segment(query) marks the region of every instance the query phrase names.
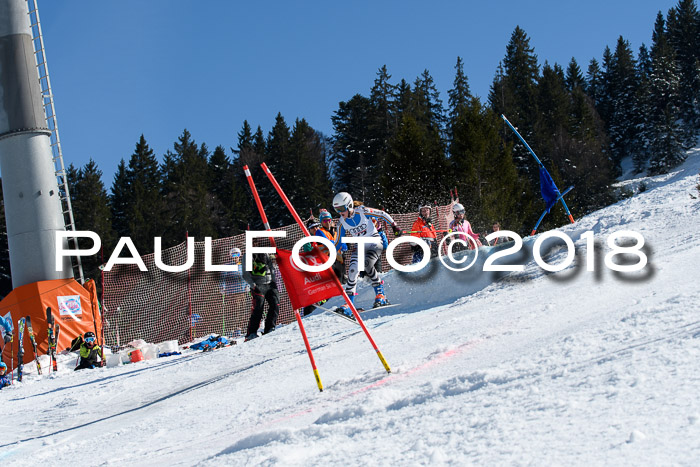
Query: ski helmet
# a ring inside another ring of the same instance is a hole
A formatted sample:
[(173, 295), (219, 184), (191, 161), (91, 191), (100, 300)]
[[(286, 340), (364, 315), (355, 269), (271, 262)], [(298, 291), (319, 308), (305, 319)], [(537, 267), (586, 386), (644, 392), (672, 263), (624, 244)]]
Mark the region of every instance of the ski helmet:
[(83, 337), (84, 342), (87, 344), (91, 343), (95, 343), (96, 339), (95, 333), (93, 332), (86, 332)]
[(319, 218), (320, 222), (323, 222), (327, 220), (329, 221), (332, 220), (332, 217), (330, 213), (326, 210), (321, 210), (319, 214)]
[(462, 204), (458, 203), (455, 203), (452, 208), (453, 214), (457, 215), (458, 214), (462, 214), (462, 216), (465, 212), (464, 206)]
[(336, 194), (333, 200), (333, 206), (335, 210), (339, 213), (344, 212), (353, 208), (353, 200), (350, 194), (346, 192), (341, 192)]
[(5, 372), (7, 371), (7, 366), (4, 362), (0, 362), (0, 372), (4, 373)]
[(233, 258), (237, 258), (241, 256), (241, 251), (239, 248), (235, 247), (230, 250), (230, 256)]

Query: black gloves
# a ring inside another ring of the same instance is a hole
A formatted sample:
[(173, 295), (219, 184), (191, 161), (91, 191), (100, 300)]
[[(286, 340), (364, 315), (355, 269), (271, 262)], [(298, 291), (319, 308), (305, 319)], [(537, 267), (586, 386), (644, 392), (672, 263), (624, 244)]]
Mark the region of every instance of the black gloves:
[(7, 332), (4, 336), (4, 342), (5, 344), (9, 343), (12, 339), (12, 334), (8, 333)]
[(391, 226), (395, 237), (400, 237), (403, 233), (403, 231), (395, 224), (394, 224)]

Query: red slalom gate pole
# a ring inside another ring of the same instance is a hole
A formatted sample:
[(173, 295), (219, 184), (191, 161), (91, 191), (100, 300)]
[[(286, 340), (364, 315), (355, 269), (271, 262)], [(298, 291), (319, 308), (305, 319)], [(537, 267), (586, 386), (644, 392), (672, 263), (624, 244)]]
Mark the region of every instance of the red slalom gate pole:
[[(243, 169), (252, 192), (258, 209), (262, 219), (264, 226), (267, 231), (271, 231), (271, 229), (255, 185), (250, 171), (246, 164)], [(274, 248), (276, 248), (276, 243), (273, 236), (269, 238)]]
[[(388, 373), (392, 373), (389, 366), (381, 352), (378, 348), (372, 337), (361, 318), (359, 313), (343, 288), (338, 278), (333, 273), (333, 277), (346, 302), (352, 311), (357, 321), (366, 335), (381, 362)], [(304, 236), (310, 236), (308, 230), (286, 196), (278, 183), (265, 163), (262, 163), (261, 166), (285, 204), (304, 234)]]
[[(295, 316), (297, 320), (311, 364), (314, 375), (319, 391), (323, 392), (323, 386), (308, 339), (298, 310), (294, 310)], [(252, 177), (251, 173), (247, 165), (243, 167), (243, 168), (255, 200), (257, 206), (265, 227), (267, 231), (271, 231), (271, 229)], [(272, 244), (276, 248), (274, 237), (270, 237)]]
[(323, 386), (320, 377), (310, 345), (303, 325), (301, 316), (298, 310), (294, 310), (295, 316), (299, 325), (299, 328), (302, 335), (307, 352), (308, 353), (313, 372), (320, 392), (324, 391), (323, 390)]

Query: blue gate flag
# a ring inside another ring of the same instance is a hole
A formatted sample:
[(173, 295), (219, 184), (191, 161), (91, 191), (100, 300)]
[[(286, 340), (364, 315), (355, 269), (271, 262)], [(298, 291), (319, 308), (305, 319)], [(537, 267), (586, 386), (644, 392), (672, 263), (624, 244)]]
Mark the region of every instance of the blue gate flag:
[(546, 213), (549, 213), (551, 209), (556, 203), (561, 196), (559, 191), (547, 170), (542, 166), (540, 166), (540, 178), (541, 194), (546, 204)]

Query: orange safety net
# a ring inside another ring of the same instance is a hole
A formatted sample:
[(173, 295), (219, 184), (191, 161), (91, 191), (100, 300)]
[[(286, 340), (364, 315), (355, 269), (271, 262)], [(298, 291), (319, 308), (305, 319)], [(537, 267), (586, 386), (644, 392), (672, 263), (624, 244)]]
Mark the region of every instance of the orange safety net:
[[(213, 333), (235, 338), (245, 333), (251, 310), (251, 299), (247, 284), (242, 280), (240, 273), (204, 271), (204, 242), (195, 242), (195, 264), (187, 271), (176, 273), (165, 272), (156, 267), (153, 254), (141, 257), (148, 270), (142, 273), (136, 265), (116, 265), (110, 272), (104, 271), (104, 301), (105, 341), (107, 345), (121, 347), (136, 339), (154, 343), (177, 339), (182, 344)], [(237, 247), (245, 253), (245, 234), (212, 241), (212, 265), (232, 264), (231, 249)], [(286, 324), (295, 320), (288, 294), (278, 270), (276, 271), (280, 300), (278, 324)], [(167, 265), (182, 265), (187, 261), (187, 245), (184, 243), (162, 251), (162, 261)], [(299, 226), (295, 224), (276, 229), (286, 231), (287, 237), (275, 239), (278, 248), (290, 250), (303, 235)], [(434, 226), (438, 230), (446, 230), (452, 213), (449, 205), (433, 207)], [(394, 257), (399, 264), (411, 263), (412, 255), (410, 246), (405, 244), (395, 248)], [(417, 217), (417, 213), (391, 215), (402, 230), (409, 230)], [(386, 255), (382, 253), (380, 273), (391, 269), (386, 259)], [(383, 228), (390, 242), (394, 239), (392, 229), (386, 224)], [(439, 242), (445, 233), (438, 233)], [(269, 246), (266, 241), (262, 246)]]

